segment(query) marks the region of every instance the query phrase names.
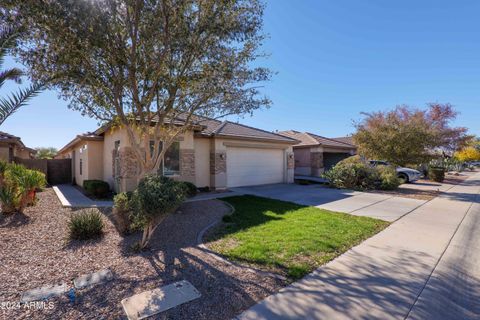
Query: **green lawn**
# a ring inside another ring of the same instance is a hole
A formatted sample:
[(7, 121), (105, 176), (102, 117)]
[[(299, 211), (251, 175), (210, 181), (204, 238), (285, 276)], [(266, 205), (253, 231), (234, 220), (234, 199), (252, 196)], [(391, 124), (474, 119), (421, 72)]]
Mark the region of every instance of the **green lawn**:
[(207, 237), (208, 246), (213, 250), (218, 252), (232, 260), (254, 264), (260, 267), (284, 272), (293, 279), (299, 278), (312, 271), (319, 266), (331, 260), (362, 241), (385, 228), (389, 224), (384, 221), (366, 217), (361, 217), (319, 209), (314, 207), (303, 206), (292, 203), (252, 196), (240, 196), (221, 199), (233, 205), (235, 212), (227, 221), (230, 223), (223, 224)]

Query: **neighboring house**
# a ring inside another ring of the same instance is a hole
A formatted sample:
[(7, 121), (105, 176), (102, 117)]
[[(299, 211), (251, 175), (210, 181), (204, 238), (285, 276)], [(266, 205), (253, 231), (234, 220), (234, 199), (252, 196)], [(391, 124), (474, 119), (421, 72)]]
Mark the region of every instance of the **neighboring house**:
[(346, 142), (348, 137), (333, 139), (306, 132), (300, 132), (293, 130), (277, 132), (284, 136), (300, 141), (300, 142), (293, 146), (295, 161), (295, 175), (313, 176), (318, 177), (327, 170), (334, 166), (338, 162), (356, 153), (356, 147), (352, 144), (345, 142), (341, 142), (343, 138)]
[[(294, 178), (294, 156), (292, 146), (299, 142), (281, 135), (227, 121), (223, 122), (211, 119), (203, 119), (191, 130), (180, 136), (166, 152), (161, 170), (165, 176), (194, 183), (198, 187), (209, 187), (213, 189), (223, 189), (231, 187), (277, 183), (292, 183)], [(94, 132), (78, 136), (59, 151), (56, 158), (71, 158), (75, 181), (79, 186), (87, 179), (99, 179), (108, 182), (115, 191), (133, 190), (138, 183), (136, 176), (138, 166), (125, 129), (112, 127), (108, 125), (100, 128)]]
[(15, 158), (30, 159), (34, 158), (36, 150), (26, 147), (23, 143), (19, 137), (0, 131), (0, 159), (9, 162), (13, 162)]
[(355, 143), (352, 136), (346, 136), (344, 137), (331, 138), (334, 140), (340, 141), (340, 142), (355, 146), (357, 145)]

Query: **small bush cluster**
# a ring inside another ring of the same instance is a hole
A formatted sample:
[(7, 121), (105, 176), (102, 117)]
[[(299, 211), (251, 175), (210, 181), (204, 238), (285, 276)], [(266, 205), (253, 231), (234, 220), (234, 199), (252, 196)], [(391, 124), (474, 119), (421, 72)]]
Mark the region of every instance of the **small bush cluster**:
[(343, 160), (338, 163), (331, 169), (324, 174), (324, 177), (329, 180), (330, 184), (334, 187), (339, 188), (343, 188), (359, 190), (371, 190), (375, 189), (388, 190), (396, 189), (400, 184), (395, 168), (390, 166), (383, 166), (373, 167), (363, 160), (358, 156), (354, 156)]
[(198, 191), (196, 186), (192, 183), (190, 182), (186, 182), (180, 182), (183, 186), (185, 194), (188, 197), (192, 197), (196, 195)]
[(72, 214), (68, 225), (70, 233), (70, 239), (77, 240), (84, 240), (91, 239), (99, 237), (103, 234), (104, 223), (101, 214), (97, 210), (93, 209), (86, 210), (82, 210), (81, 212)]
[(140, 214), (138, 207), (138, 203), (137, 192), (135, 191), (133, 192), (122, 192), (117, 194), (114, 198), (114, 202), (113, 215), (116, 221), (117, 228), (119, 229), (120, 233), (125, 234), (141, 230), (144, 228), (147, 222), (145, 218)]
[(114, 198), (114, 215), (120, 232), (127, 233), (141, 229), (144, 231), (144, 238), (140, 246), (143, 248), (157, 225), (170, 213), (174, 212), (179, 205), (184, 201), (187, 196), (192, 196), (196, 194), (197, 188), (192, 183), (175, 181), (169, 178), (158, 175), (148, 175), (140, 181), (137, 189), (132, 192), (125, 192), (117, 194)]
[(104, 181), (100, 180), (85, 180), (83, 183), (83, 187), (87, 194), (93, 196), (97, 198), (105, 198), (108, 194), (110, 191), (110, 187), (108, 183)]
[(36, 191), (46, 186), (46, 182), (45, 175), (39, 171), (28, 169), (22, 165), (0, 161), (0, 200), (2, 207), (2, 212), (7, 213), (22, 212), (27, 206), (35, 204), (36, 198)]
[(430, 167), (428, 171), (428, 177), (432, 180), (436, 182), (443, 182), (445, 178), (445, 169), (440, 167)]
[(380, 182), (379, 189), (384, 190), (394, 190), (398, 188), (398, 187), (401, 183), (399, 178), (398, 177), (396, 169), (392, 166), (377, 166), (375, 169), (378, 171), (379, 175), (379, 180)]

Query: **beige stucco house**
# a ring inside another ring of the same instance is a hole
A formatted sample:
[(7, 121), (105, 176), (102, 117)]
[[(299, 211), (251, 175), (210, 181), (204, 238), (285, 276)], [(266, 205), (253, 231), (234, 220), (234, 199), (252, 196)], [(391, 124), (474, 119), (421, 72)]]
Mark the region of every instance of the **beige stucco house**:
[(300, 176), (310, 176), (319, 177), (327, 170), (343, 159), (355, 154), (357, 149), (350, 137), (333, 138), (329, 138), (306, 132), (300, 132), (292, 130), (278, 132), (282, 135), (300, 141), (293, 146), (295, 162), (295, 175)]
[(0, 132), (0, 159), (9, 162), (13, 162), (15, 158), (28, 159), (33, 159), (36, 153), (36, 150), (26, 147), (23, 143), (19, 137), (4, 132)]
[[(299, 142), (291, 138), (236, 123), (203, 118), (194, 129), (180, 136), (174, 144), (167, 150), (161, 169), (164, 175), (180, 180), (192, 182), (199, 188), (225, 189), (231, 187), (277, 183), (292, 183), (294, 178), (294, 156), (292, 146)], [(74, 180), (79, 186), (87, 179), (97, 179), (107, 181), (114, 191), (133, 190), (138, 183), (136, 176), (137, 164), (125, 128), (112, 128), (108, 125), (100, 128), (94, 132), (78, 136), (60, 150), (56, 158), (71, 158)]]

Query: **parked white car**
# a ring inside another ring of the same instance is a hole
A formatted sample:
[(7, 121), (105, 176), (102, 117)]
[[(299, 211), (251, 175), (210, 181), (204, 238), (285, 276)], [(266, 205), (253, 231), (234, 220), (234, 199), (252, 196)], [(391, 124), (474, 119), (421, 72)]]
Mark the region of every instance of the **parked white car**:
[[(406, 183), (416, 181), (420, 179), (422, 175), (420, 171), (414, 169), (403, 167), (396, 167), (397, 174), (402, 183)], [(383, 165), (385, 166), (390, 165), (387, 161), (371, 160), (368, 162), (373, 166)]]
[(472, 161), (464, 163), (469, 166), (471, 166), (480, 167), (480, 161)]

